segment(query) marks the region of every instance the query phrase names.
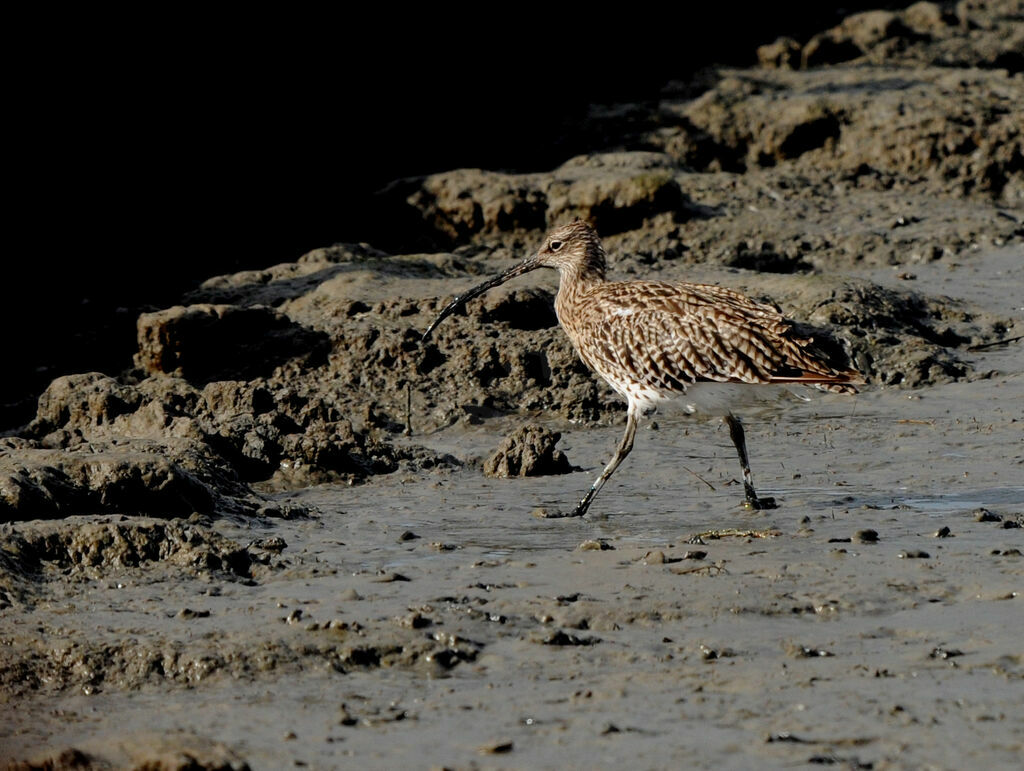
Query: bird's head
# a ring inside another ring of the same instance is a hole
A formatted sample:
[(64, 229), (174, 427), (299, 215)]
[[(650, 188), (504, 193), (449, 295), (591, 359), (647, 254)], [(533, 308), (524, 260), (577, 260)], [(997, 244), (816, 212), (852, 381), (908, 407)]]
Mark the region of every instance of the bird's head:
[(606, 261), (605, 254), (600, 238), (594, 228), (584, 221), (578, 218), (555, 229), (547, 235), (540, 249), (532, 259), (536, 261), (538, 267), (548, 267), (557, 269), (563, 272), (571, 271), (583, 274), (597, 273), (600, 278), (604, 278)]
[(476, 297), (518, 276), (539, 268), (550, 268), (559, 270), (561, 274), (574, 273), (583, 276), (593, 276), (603, 280), (605, 273), (605, 253), (596, 231), (587, 223), (578, 218), (569, 223), (561, 226), (549, 232), (537, 253), (499, 275), (461, 294), (445, 307), (424, 333), (421, 340), (426, 340), (440, 323), (457, 309)]

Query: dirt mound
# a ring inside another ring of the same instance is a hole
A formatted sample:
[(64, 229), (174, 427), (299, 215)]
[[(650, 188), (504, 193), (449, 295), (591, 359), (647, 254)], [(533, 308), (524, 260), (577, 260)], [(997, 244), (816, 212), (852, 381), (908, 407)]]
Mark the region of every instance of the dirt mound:
[(249, 771), (250, 767), (240, 756), (222, 743), (200, 736), (179, 732), (169, 734), (139, 734), (128, 736), (118, 736), (116, 742), (87, 741), (73, 747), (35, 754), (32, 759), (12, 763), (6, 766), (7, 771), (106, 771), (112, 768), (144, 769), (148, 771), (179, 771), (186, 768), (192, 771)]
[(257, 305), (242, 306), (205, 304), (185, 307), (177, 306), (157, 312), (142, 314), (138, 320), (139, 349), (135, 359), (137, 365), (148, 374), (162, 373), (179, 376), (198, 384), (227, 379), (250, 379), (271, 374), (276, 367), (292, 359), (300, 358), (308, 365), (322, 359), (326, 348), (326, 336), (295, 323), (272, 309)]
[(573, 469), (564, 453), (554, 447), (561, 437), (560, 433), (547, 430), (542, 427), (534, 425), (527, 425), (519, 428), (505, 439), (494, 454), (485, 461), (484, 471), (488, 476), (501, 477), (513, 477), (538, 476), (570, 473)]
[(646, 219), (662, 214), (681, 219), (694, 214), (674, 177), (674, 159), (664, 154), (632, 152), (581, 156), (570, 160), (548, 174), (509, 174), (473, 169), (466, 169), (396, 182), (381, 192), (381, 206), (420, 235), (419, 240), (447, 249), (480, 236), (542, 230), (578, 216), (594, 223), (602, 232), (611, 233), (640, 228)]
[(209, 486), (168, 458), (164, 447), (151, 448), (149, 453), (122, 446), (100, 450), (94, 446), (73, 451), (46, 449), (29, 449), (0, 454), (0, 522), (16, 519), (59, 517), (77, 513), (123, 511), (175, 515), (212, 511), (219, 495)]
[(414, 468), (457, 463), (453, 457), (439, 457), (416, 447), (401, 448), (354, 427), (345, 416), (353, 406), (288, 376), (283, 380), (298, 387), (265, 381), (213, 381), (200, 389), (178, 377), (153, 377), (137, 382), (122, 382), (96, 372), (57, 378), (40, 399), (38, 413), (22, 439), (8, 440), (0, 452), (0, 520), (26, 519), (89, 512), (177, 515), (193, 512), (257, 513), (264, 502), (248, 485), (262, 481), (269, 490), (335, 480), (355, 482), (369, 475), (396, 471), (402, 463)]
[(958, 3), (951, 10), (948, 5), (920, 1), (899, 12), (878, 10), (853, 14), (834, 27), (815, 35), (802, 47), (795, 41), (784, 38), (757, 50), (762, 64), (810, 67), (850, 62), (901, 63), (1004, 69), (1012, 73), (1024, 71), (1024, 11), (1017, 0), (979, 0)]

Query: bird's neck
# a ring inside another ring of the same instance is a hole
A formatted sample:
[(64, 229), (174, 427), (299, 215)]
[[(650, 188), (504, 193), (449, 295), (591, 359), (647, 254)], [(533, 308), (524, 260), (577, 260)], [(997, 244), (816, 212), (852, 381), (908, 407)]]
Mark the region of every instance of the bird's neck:
[(585, 265), (572, 265), (560, 267), (560, 282), (555, 301), (556, 314), (564, 327), (567, 321), (571, 319), (584, 294), (592, 288), (606, 281), (603, 266)]

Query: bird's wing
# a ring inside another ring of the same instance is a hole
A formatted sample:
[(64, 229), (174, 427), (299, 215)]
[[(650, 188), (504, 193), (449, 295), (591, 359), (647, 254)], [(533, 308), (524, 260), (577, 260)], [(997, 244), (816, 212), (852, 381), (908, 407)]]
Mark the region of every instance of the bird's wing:
[(643, 284), (644, 295), (619, 291), (607, 294), (600, 303), (590, 303), (591, 315), (585, 326), (589, 333), (577, 342), (584, 360), (607, 379), (624, 376), (647, 387), (666, 392), (684, 391), (685, 384), (703, 380), (746, 383), (797, 382), (812, 384), (848, 383), (855, 373), (838, 372), (807, 348), (811, 340), (794, 335), (793, 325), (771, 306), (758, 303), (736, 292), (716, 286), (649, 283)]

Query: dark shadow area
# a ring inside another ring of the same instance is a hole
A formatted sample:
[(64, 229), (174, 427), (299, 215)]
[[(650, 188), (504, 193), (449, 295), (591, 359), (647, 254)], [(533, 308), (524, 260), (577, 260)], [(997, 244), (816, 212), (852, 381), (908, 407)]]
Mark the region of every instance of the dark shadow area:
[(783, 33), (803, 40), (847, 13), (879, 4), (849, 1), (842, 9), (805, 0), (759, 7), (730, 2), (622, 23), (620, 19), (529, 16), (512, 22), (438, 18), (303, 20), (217, 18), (154, 21), (125, 36), (96, 16), (40, 25), (35, 48), (52, 52), (51, 58), (26, 60), (32, 78), (17, 76), (9, 101), (9, 193), (13, 195), (0, 310), (4, 359), (0, 390), (0, 431), (30, 419), (36, 396), (54, 376), (95, 369), (115, 374), (130, 365), (137, 312), (168, 306), (207, 276), (291, 260), (310, 249), (339, 241), (376, 241), (396, 225), (374, 219), (369, 203), (373, 192), (394, 179), (462, 167), (524, 171), (545, 170), (589, 149), (587, 132), (580, 129), (589, 104), (652, 100), (668, 81), (685, 81), (709, 63), (751, 64), (757, 47)]

